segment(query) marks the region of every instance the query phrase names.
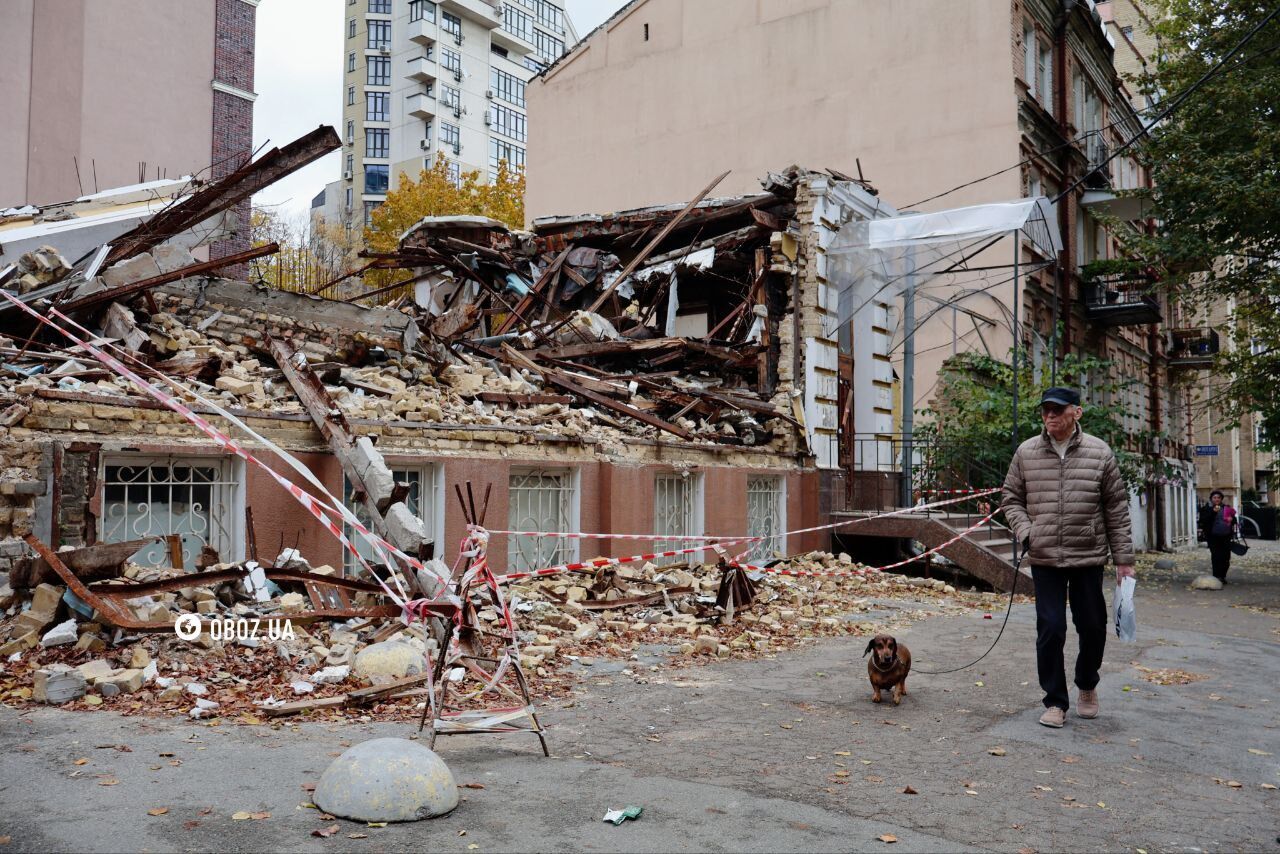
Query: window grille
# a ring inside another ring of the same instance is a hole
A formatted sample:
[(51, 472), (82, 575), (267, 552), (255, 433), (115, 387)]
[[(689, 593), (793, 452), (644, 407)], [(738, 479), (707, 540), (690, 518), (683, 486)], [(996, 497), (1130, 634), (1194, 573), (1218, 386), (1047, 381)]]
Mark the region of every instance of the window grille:
[[(105, 542), (119, 542), (151, 536), (177, 534), (181, 536), (184, 567), (192, 567), (205, 545), (213, 546), (223, 561), (238, 560), (237, 515), (241, 485), (235, 477), (232, 460), (212, 458), (148, 457), (106, 462), (103, 472), (103, 515), (100, 524), (101, 539)], [(140, 550), (131, 560), (144, 565), (165, 566), (170, 562), (167, 544), (157, 543)]]
[[(532, 470), (511, 474), (509, 484), (509, 526), (511, 530), (540, 531), (576, 531), (576, 487), (573, 473), (568, 470)], [(577, 539), (510, 536), (508, 548), (508, 571), (522, 571), (553, 566), (574, 561), (577, 555)]]
[(782, 477), (770, 476), (753, 476), (748, 478), (747, 495), (748, 535), (766, 538), (752, 544), (748, 556), (750, 561), (763, 561), (785, 556), (785, 485)]
[[(700, 521), (700, 507), (701, 489), (700, 476), (672, 474), (656, 476), (655, 481), (654, 504), (654, 532), (675, 536), (690, 536), (700, 534), (696, 529)], [(694, 544), (690, 541), (675, 539), (656, 539), (654, 543), (654, 552), (659, 552), (684, 548)], [(654, 560), (656, 565), (684, 564), (697, 559), (699, 555), (682, 555)]]

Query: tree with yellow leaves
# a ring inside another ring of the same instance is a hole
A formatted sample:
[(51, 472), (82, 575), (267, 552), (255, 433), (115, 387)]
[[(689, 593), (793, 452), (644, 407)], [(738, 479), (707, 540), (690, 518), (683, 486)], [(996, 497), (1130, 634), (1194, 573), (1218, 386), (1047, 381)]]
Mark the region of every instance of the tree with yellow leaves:
[[(416, 180), (401, 172), (397, 188), (388, 192), (386, 199), (371, 215), (372, 225), (364, 231), (367, 250), (378, 253), (395, 252), (400, 236), (425, 216), (473, 215), (486, 216), (503, 222), (513, 229), (523, 228), (525, 179), (523, 170), (512, 170), (505, 161), (500, 162), (496, 179), (484, 184), (480, 170), (461, 172), (456, 181), (450, 174), (450, 163), (444, 156), (438, 156), (430, 169), (423, 169)], [(405, 271), (372, 271), (365, 276), (366, 285), (376, 288), (392, 284), (407, 277)], [(394, 298), (400, 296), (393, 292), (387, 297)]]

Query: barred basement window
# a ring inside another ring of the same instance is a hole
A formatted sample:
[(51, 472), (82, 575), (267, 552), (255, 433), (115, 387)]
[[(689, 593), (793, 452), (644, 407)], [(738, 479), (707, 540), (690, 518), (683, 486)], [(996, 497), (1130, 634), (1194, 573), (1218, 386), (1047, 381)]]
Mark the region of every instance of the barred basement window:
[[(184, 567), (192, 567), (205, 544), (214, 547), (224, 562), (240, 558), (239, 521), (243, 512), (243, 496), (234, 461), (226, 458), (131, 457), (106, 460), (102, 471), (103, 497), (100, 537), (103, 542), (119, 542), (151, 536), (180, 534)], [(157, 543), (143, 548), (131, 558), (136, 563), (153, 566), (166, 566), (170, 563), (167, 543)]]
[[(405, 503), (410, 511), (420, 518), (436, 544), (435, 556), (441, 556), (443, 516), (442, 489), (443, 479), (439, 464), (430, 464), (422, 467), (402, 468), (392, 468), (392, 475), (397, 482), (409, 484), (409, 491)], [(357, 534), (354, 528), (344, 524), (344, 533), (355, 546), (358, 553), (369, 563), (379, 562), (373, 549), (362, 535)], [(353, 512), (363, 525), (369, 528), (369, 518), (363, 504), (354, 503), (352, 485), (344, 478), (343, 502), (345, 506)], [(356, 571), (360, 564), (350, 552), (344, 550), (343, 566), (348, 576)]]
[[(577, 492), (574, 473), (566, 469), (553, 470), (530, 470), (512, 473), (509, 482), (509, 529), (522, 531), (576, 532), (578, 523)], [(548, 567), (575, 561), (578, 553), (577, 539), (510, 536), (508, 548), (508, 571), (523, 571)]]
[[(663, 474), (655, 477), (654, 506), (654, 532), (674, 536), (693, 536), (701, 534), (702, 518), (702, 475)], [(659, 552), (684, 548), (698, 544), (691, 541), (676, 539), (659, 539), (654, 542), (654, 552)], [(660, 565), (684, 564), (699, 558), (698, 554), (692, 554), (656, 559), (654, 563)]]
[(764, 537), (766, 539), (752, 544), (748, 557), (752, 562), (761, 562), (785, 555), (785, 482), (782, 477), (770, 476), (750, 476), (747, 483), (747, 501), (748, 535)]

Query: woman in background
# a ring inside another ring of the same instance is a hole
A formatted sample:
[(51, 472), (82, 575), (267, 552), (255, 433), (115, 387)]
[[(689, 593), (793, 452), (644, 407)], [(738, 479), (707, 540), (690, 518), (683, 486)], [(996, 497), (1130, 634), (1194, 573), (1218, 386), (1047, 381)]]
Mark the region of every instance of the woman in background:
[(1237, 532), (1238, 518), (1235, 509), (1224, 502), (1224, 493), (1215, 489), (1210, 495), (1210, 503), (1201, 508), (1198, 525), (1208, 545), (1211, 554), (1212, 574), (1225, 585), (1231, 556), (1230, 544)]

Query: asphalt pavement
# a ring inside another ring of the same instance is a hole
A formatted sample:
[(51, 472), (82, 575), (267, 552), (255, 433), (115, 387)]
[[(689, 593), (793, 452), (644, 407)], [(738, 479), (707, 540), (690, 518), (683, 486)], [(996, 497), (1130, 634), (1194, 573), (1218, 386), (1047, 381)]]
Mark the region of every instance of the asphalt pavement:
[[(464, 788), (459, 809), (439, 820), (383, 827), (320, 819), (305, 789), (346, 746), (368, 738), (413, 735), (408, 725), (303, 723), (273, 727), (88, 713), (0, 710), (0, 851), (374, 851), (403, 849), (445, 851), (1280, 851), (1280, 645), (1280, 549), (1257, 543), (1221, 592), (1190, 591), (1186, 582), (1208, 563), (1204, 549), (1186, 553), (1163, 571), (1144, 563), (1137, 598), (1139, 633), (1136, 643), (1109, 641), (1100, 689), (1102, 716), (1089, 722), (1071, 715), (1061, 731), (1038, 726), (1040, 692), (1035, 683), (1033, 605), (1019, 603), (996, 650), (973, 669), (941, 676), (913, 675), (902, 706), (872, 704), (859, 639), (817, 641), (770, 659), (659, 668), (598, 662), (572, 699), (540, 706), (553, 756), (544, 759), (532, 735), (443, 738), (437, 747)], [(917, 670), (961, 665), (984, 650), (1000, 626), (1001, 602), (991, 612), (926, 618), (898, 635), (912, 649)], [(642, 805), (642, 817), (617, 826), (601, 821), (606, 809)], [(341, 829), (329, 839), (310, 834), (336, 823)], [(898, 607), (889, 601), (879, 615), (889, 621)]]

